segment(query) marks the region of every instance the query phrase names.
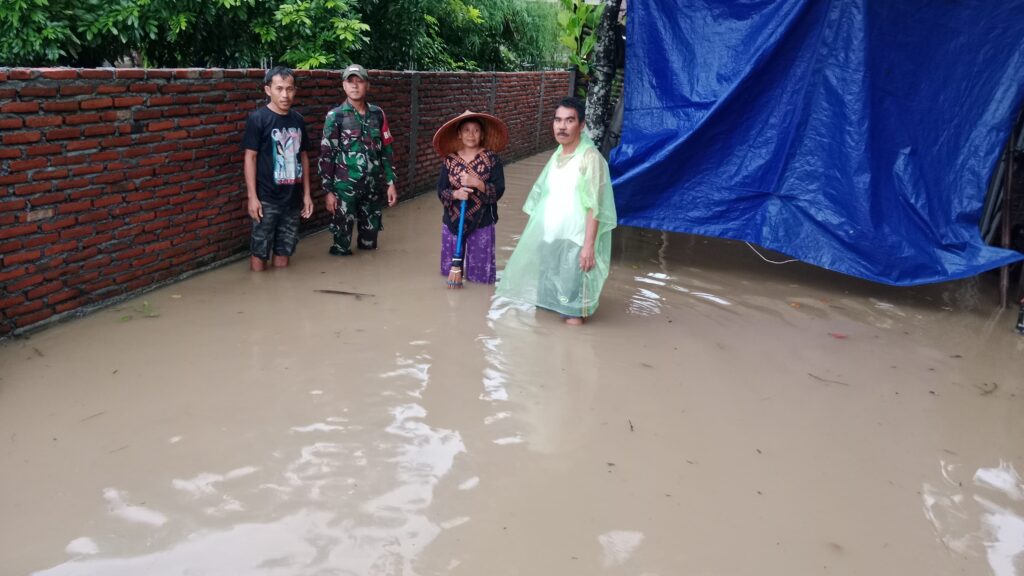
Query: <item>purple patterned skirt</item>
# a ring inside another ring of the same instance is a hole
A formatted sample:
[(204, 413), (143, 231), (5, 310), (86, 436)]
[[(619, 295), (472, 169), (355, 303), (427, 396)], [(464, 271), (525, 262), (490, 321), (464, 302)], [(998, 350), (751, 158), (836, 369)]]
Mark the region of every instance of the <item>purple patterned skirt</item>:
[[(496, 280), (495, 247), (495, 226), (491, 225), (474, 231), (465, 238), (465, 253), (463, 257), (463, 276), (466, 280), (477, 283), (494, 284)], [(447, 227), (442, 223), (440, 272), (444, 277), (449, 275), (452, 257), (454, 256), (457, 237), (451, 233)]]

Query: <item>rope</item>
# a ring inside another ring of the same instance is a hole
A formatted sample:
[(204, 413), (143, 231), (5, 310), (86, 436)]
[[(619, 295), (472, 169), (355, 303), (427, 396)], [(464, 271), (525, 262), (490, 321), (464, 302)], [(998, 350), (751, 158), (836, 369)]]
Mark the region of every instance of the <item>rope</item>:
[(783, 261), (774, 261), (770, 260), (763, 255), (752, 245), (748, 242), (745, 242), (748, 247), (754, 252), (763, 260), (768, 263), (773, 264), (785, 264), (798, 261), (798, 259), (791, 259)]

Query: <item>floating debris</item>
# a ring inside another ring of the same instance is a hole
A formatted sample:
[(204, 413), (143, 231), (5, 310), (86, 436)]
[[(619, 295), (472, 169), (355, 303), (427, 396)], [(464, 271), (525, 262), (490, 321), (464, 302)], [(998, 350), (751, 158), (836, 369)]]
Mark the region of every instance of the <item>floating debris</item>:
[(835, 384), (845, 386), (849, 386), (849, 384), (844, 382), (823, 378), (812, 373), (806, 373), (811, 377), (821, 382)]
[(980, 395), (985, 396), (992, 394), (998, 390), (998, 383), (994, 382), (987, 382), (983, 383), (973, 385), (980, 391)]
[(314, 292), (329, 294), (342, 295), (353, 296), (356, 300), (360, 300), (363, 297), (374, 297), (374, 295), (372, 294), (363, 293), (329, 289), (315, 289)]

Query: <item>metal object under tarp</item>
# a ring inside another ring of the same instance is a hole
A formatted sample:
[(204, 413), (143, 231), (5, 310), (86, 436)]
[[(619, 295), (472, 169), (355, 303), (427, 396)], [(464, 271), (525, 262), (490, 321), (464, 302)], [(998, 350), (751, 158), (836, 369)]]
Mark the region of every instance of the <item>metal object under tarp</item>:
[[(981, 224), (982, 236), (987, 244), (994, 244), (998, 233), (1001, 247), (1010, 249), (1012, 218), (1011, 209), (1014, 190), (1013, 183), (1015, 165), (1024, 153), (1024, 109), (1018, 116), (1003, 153), (993, 174), (986, 197)], [(1006, 308), (1009, 298), (1009, 266), (1002, 266), (1000, 270), (1000, 308)], [(1020, 278), (1018, 282), (1018, 294), (1024, 289), (1024, 266), (1022, 266)]]

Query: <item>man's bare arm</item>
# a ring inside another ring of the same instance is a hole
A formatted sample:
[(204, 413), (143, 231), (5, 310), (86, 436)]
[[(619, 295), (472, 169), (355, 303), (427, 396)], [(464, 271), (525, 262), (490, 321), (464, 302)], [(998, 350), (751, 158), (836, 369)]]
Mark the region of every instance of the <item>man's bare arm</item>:
[(248, 212), (251, 218), (258, 222), (260, 221), (263, 215), (262, 210), (262, 206), (258, 198), (256, 183), (256, 165), (258, 152), (255, 150), (246, 149), (244, 160), (244, 174), (246, 185), (248, 201)]
[(311, 194), (310, 176), (309, 172), (310, 166), (308, 155), (306, 151), (302, 151), (300, 155), (301, 163), (303, 171), (303, 207), (301, 213), (302, 218), (309, 218), (314, 210)]

